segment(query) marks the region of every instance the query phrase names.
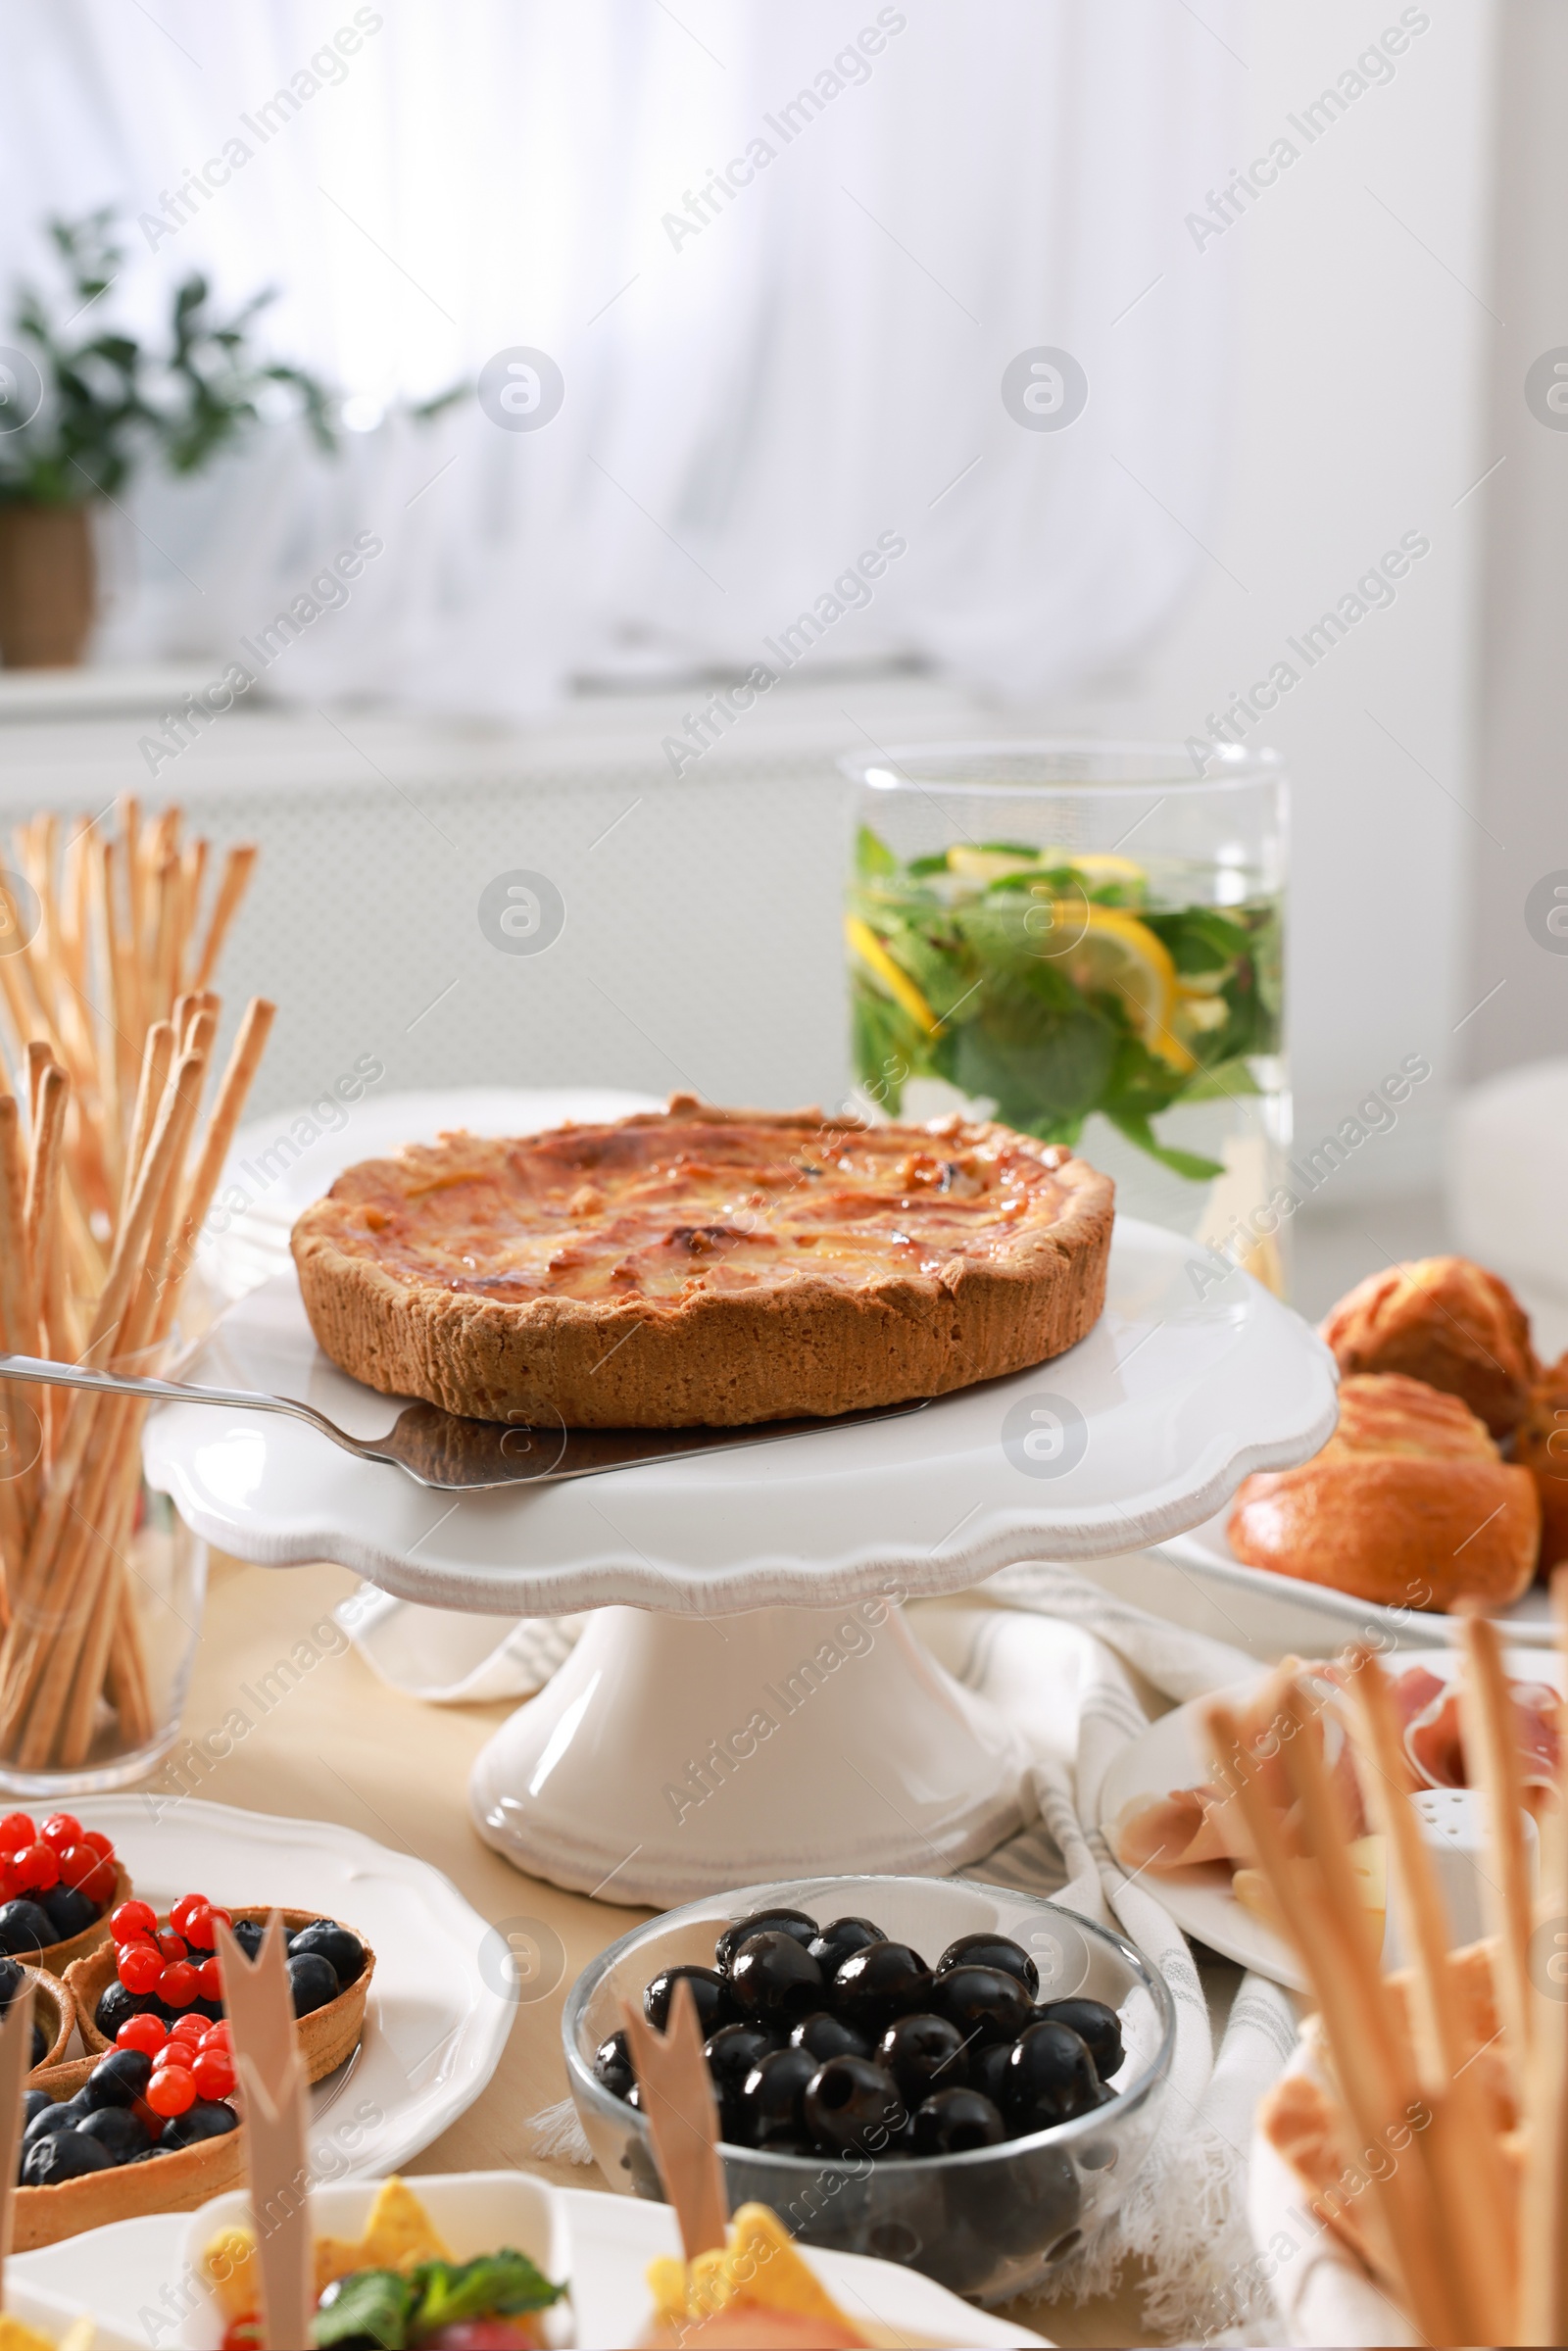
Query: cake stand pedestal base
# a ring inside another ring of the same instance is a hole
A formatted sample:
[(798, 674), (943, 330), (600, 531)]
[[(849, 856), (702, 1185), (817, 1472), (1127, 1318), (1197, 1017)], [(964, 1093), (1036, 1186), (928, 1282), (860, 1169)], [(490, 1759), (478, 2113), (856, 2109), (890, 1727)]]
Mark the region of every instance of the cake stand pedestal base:
[(966, 1691), (926, 1653), (890, 1601), (870, 1597), (835, 1609), (768, 1609), (710, 1619), (609, 1606), (597, 1612), (566, 1664), (487, 1742), (470, 1775), (469, 1810), (481, 1836), (524, 1872), (612, 1902), (667, 1905), (757, 1881), (815, 1874), (944, 1874), (992, 1850), (1032, 1813), (1025, 1753), (1015, 1732), (993, 1707)]

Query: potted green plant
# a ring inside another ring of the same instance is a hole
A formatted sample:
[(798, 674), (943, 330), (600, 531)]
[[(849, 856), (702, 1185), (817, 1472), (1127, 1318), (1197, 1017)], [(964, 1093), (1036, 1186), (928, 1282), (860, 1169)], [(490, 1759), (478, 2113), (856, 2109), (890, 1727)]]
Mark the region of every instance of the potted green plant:
[(31, 285), (19, 286), (8, 346), (0, 346), (0, 661), (8, 667), (67, 665), (79, 661), (94, 618), (96, 595), (91, 522), (95, 506), (118, 497), (143, 464), (160, 462), (175, 474), (194, 475), (236, 442), (261, 414), (261, 399), (273, 387), (289, 398), (322, 451), (337, 449), (332, 394), (305, 368), (260, 358), (253, 343), (254, 321), (274, 292), (260, 292), (225, 319), (216, 314), (207, 278), (194, 271), (174, 288), (167, 348), (156, 352), (93, 315), (117, 280), (124, 256), (115, 234), (116, 208), (106, 206), (79, 220), (51, 219), (47, 231), (60, 263), (69, 304), (51, 304)]

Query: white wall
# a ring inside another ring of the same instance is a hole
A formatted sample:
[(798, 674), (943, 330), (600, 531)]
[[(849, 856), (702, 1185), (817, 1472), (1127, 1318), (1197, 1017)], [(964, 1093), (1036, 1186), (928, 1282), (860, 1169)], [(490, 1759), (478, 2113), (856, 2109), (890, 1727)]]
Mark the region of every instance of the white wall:
[[(1298, 1134), (1312, 1142), (1406, 1053), (1426, 1054), (1435, 1070), (1393, 1134), (1380, 1135), (1337, 1180), (1345, 1194), (1433, 1181), (1445, 1096), (1462, 1063), (1470, 972), (1467, 936), (1473, 877), (1488, 839), (1462, 804), (1474, 805), (1479, 541), (1487, 491), (1464, 496), (1493, 459), (1482, 421), (1489, 336), (1489, 202), (1494, 15), (1489, 0), (1430, 0), (1391, 81), (1367, 89), (1310, 147), (1290, 122), (1401, 17), (1399, 0), (1251, 0), (1225, 25), (1245, 86), (1250, 133), (1239, 166), (1288, 135), (1301, 154), (1201, 258), (1238, 257), (1243, 267), (1234, 463), (1222, 523), (1199, 562), (1191, 604), (1136, 680), (1118, 681), (1053, 716), (1186, 736), (1283, 656), (1303, 675), (1249, 739), (1275, 743), (1289, 758), (1295, 784), (1294, 924), (1290, 959)], [(1389, 607), (1372, 612), (1311, 672), (1286, 646), (1410, 529), (1431, 540)]]

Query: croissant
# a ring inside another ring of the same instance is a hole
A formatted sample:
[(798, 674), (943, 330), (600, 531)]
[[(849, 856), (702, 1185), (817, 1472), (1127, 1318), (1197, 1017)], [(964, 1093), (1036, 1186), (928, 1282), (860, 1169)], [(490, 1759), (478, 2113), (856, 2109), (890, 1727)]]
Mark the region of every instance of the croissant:
[(1543, 1522), (1540, 1562), (1543, 1574), (1568, 1558), (1568, 1357), (1567, 1353), (1542, 1375), (1534, 1389), (1524, 1417), (1514, 1434), (1514, 1458), (1530, 1471), (1536, 1483), (1542, 1506)]
[(1444, 1255), (1401, 1264), (1367, 1278), (1333, 1307), (1319, 1328), (1345, 1374), (1402, 1373), (1462, 1399), (1496, 1438), (1508, 1434), (1524, 1415), (1536, 1370), (1528, 1317), (1502, 1280), (1466, 1258)]
[(1236, 1557), (1250, 1565), (1332, 1587), (1377, 1603), (1446, 1610), (1468, 1595), (1499, 1608), (1520, 1595), (1535, 1575), (1542, 1508), (1530, 1471), (1504, 1463), (1482, 1422), (1457, 1398), (1399, 1374), (1351, 1375), (1341, 1382), (1339, 1428), (1319, 1454), (1295, 1469), (1251, 1476), (1239, 1489), (1227, 1529)]

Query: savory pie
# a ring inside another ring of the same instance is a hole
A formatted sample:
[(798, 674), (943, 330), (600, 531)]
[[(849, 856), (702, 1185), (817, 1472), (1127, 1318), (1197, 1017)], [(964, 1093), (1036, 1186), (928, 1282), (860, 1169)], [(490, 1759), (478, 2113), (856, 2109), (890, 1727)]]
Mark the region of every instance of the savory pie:
[(1113, 1184), (1070, 1152), (991, 1123), (865, 1126), (822, 1114), (718, 1110), (678, 1095), (665, 1111), (502, 1141), (456, 1133), (349, 1169), (296, 1223), (291, 1242), (307, 1311), (321, 1348), (350, 1375), (384, 1393), (419, 1396), (470, 1418), (558, 1420), (581, 1428), (730, 1425), (844, 1411), (942, 1394), (1056, 1356), (1090, 1330), (1102, 1309), (1113, 1210)]

